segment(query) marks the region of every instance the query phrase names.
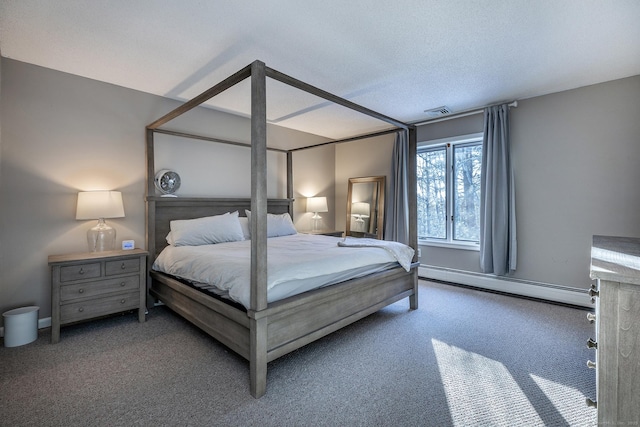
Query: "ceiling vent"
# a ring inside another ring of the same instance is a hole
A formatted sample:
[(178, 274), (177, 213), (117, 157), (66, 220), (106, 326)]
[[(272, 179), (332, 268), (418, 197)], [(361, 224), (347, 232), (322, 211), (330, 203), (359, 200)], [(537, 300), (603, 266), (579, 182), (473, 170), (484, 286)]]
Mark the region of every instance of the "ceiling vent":
[(440, 107), (424, 111), (428, 117), (433, 118), (444, 116), (452, 113), (452, 112), (449, 108), (445, 106)]

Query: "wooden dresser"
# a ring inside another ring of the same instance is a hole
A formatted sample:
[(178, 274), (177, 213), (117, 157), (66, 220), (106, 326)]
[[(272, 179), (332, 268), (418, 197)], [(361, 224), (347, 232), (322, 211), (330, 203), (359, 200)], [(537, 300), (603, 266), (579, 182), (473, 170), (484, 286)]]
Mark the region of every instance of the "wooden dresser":
[(640, 425), (640, 239), (623, 237), (593, 236), (591, 255), (591, 279), (597, 279), (597, 284), (592, 286), (590, 293), (596, 306), (595, 316), (588, 316), (596, 325), (596, 341), (590, 339), (587, 345), (595, 350), (594, 361), (589, 361), (587, 365), (596, 369), (596, 382), (597, 394), (595, 402), (588, 398), (587, 403), (598, 408), (598, 425)]
[(139, 322), (145, 322), (146, 284), (146, 262), (147, 252), (140, 249), (111, 251), (49, 256), (48, 261), (51, 268), (51, 302), (52, 306), (51, 325), (51, 343), (58, 343), (60, 336), (60, 326), (137, 308)]

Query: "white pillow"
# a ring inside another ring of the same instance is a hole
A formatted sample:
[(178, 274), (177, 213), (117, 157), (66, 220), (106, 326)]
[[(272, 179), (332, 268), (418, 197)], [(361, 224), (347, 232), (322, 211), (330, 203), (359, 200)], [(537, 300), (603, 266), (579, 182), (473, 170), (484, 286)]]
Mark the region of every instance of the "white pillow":
[[(290, 235), (297, 234), (297, 231), (293, 223), (289, 213), (277, 214), (273, 214), (267, 213), (267, 237), (274, 237)], [(251, 218), (251, 213), (249, 210), (245, 210), (249, 222), (250, 224)]]
[(171, 233), (167, 236), (167, 241), (175, 246), (194, 246), (237, 241), (244, 240), (242, 229), (239, 220), (237, 210), (236, 212), (219, 215), (188, 220), (174, 220), (170, 222)]
[(174, 241), (173, 238), (172, 233), (170, 230), (166, 237), (166, 240), (169, 245), (174, 245)]
[(239, 221), (241, 226), (244, 238), (244, 240), (250, 240), (250, 230), (249, 221), (247, 217), (239, 217)]

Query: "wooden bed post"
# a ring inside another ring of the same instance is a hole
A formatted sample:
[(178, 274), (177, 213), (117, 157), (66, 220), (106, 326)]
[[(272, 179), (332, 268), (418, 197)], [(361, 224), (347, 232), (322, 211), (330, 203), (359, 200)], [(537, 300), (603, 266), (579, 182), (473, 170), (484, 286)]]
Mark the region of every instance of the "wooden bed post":
[(266, 131), (266, 83), (265, 64), (256, 60), (251, 67), (251, 93), (252, 99), (251, 122), (251, 251), (252, 274), (251, 279), (251, 310), (260, 311), (267, 307), (266, 281), (267, 277), (267, 194)]
[[(416, 180), (417, 168), (417, 131), (415, 126), (408, 127), (408, 157), (407, 161), (408, 175), (408, 194), (409, 198), (408, 202), (409, 212), (409, 244), (415, 251), (413, 262), (418, 261), (417, 215), (417, 184)], [(414, 293), (409, 297), (410, 309), (418, 309), (418, 267), (412, 270), (414, 289)]]
[(146, 130), (146, 148), (147, 166), (146, 201), (145, 205), (146, 213), (146, 235), (147, 249), (149, 253), (147, 260), (146, 297), (146, 308), (149, 309), (153, 307), (153, 300), (149, 292), (151, 285), (151, 278), (149, 274), (156, 256), (155, 239), (155, 201), (151, 201), (150, 197), (154, 195), (154, 172), (155, 168), (154, 141), (154, 131), (148, 128)]
[(287, 190), (286, 197), (290, 200), (289, 205), (289, 212), (293, 220), (293, 197), (294, 199), (293, 190), (293, 155), (292, 151), (287, 151), (286, 155), (287, 157)]
[(251, 213), (251, 290), (250, 309), (248, 314), (251, 319), (250, 324), (250, 386), (252, 397), (259, 398), (266, 392), (267, 365), (267, 317), (256, 318), (256, 314), (267, 308), (267, 202), (266, 123), (266, 78), (265, 63), (255, 60), (251, 65)]

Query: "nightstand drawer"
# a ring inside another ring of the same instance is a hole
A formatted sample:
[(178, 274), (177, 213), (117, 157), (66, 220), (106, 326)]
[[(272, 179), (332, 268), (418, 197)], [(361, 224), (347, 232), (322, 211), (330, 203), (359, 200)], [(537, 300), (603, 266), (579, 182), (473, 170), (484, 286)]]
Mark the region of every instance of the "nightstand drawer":
[(101, 275), (101, 262), (97, 262), (93, 263), (87, 263), (80, 265), (61, 266), (60, 271), (60, 281), (65, 282), (77, 280), (81, 280), (100, 277)]
[(60, 308), (60, 319), (63, 324), (87, 319), (133, 309), (139, 308), (140, 300), (139, 291), (132, 292), (118, 295), (107, 296), (99, 299), (89, 300), (63, 305)]
[(124, 259), (126, 260), (108, 261), (105, 263), (106, 267), (106, 275), (108, 276), (122, 274), (138, 272), (140, 268), (140, 263), (138, 259)]
[(116, 292), (120, 292), (135, 291), (139, 289), (139, 276), (129, 276), (127, 277), (117, 278), (77, 284), (62, 286), (60, 290), (60, 299), (62, 302), (94, 297)]

